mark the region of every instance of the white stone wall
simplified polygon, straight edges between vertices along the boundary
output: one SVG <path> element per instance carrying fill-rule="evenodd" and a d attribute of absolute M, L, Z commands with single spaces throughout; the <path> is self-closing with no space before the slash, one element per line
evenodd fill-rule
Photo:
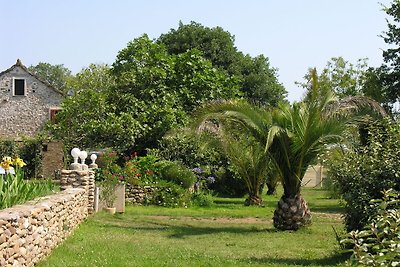
<path fill-rule="evenodd" d="M 3 72 L 0 77 L 0 137 L 10 137 L 14 138 L 18 137 L 27 136 L 33 137 L 38 131 L 49 119 L 49 109 L 55 107 L 59 107 L 62 99 L 62 95 L 37 79 L 26 71 L 22 66 L 15 65 L 7 71 Z M 13 96 L 13 78 L 25 79 L 26 83 L 25 91 L 27 95 L 23 96 Z"/>

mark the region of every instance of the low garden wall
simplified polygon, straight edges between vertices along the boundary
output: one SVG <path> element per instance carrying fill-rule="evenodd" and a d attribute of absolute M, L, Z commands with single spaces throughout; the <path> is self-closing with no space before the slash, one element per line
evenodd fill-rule
<path fill-rule="evenodd" d="M 93 201 L 94 179 L 92 170 L 80 171 L 71 170 L 66 170 L 61 172 L 61 192 L 53 195 L 40 198 L 36 200 L 30 201 L 22 205 L 18 205 L 0 211 L 0 266 L 32 266 L 46 255 L 50 253 L 52 249 L 70 234 L 93 210 Z"/>
<path fill-rule="evenodd" d="M 150 186 L 142 186 L 126 184 L 125 189 L 125 198 L 126 202 L 133 204 L 143 204 L 145 200 L 150 198 L 153 196 L 154 190 L 155 189 Z"/>

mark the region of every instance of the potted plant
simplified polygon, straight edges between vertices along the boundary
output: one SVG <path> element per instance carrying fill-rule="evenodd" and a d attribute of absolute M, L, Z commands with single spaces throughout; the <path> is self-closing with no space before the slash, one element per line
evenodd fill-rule
<path fill-rule="evenodd" d="M 118 176 L 114 174 L 108 173 L 107 170 L 104 174 L 104 179 L 101 183 L 101 187 L 100 198 L 104 206 L 102 208 L 112 214 L 114 214 L 116 211 L 114 204 L 116 197 L 115 193 L 115 189 L 117 185 L 119 182 Z"/>

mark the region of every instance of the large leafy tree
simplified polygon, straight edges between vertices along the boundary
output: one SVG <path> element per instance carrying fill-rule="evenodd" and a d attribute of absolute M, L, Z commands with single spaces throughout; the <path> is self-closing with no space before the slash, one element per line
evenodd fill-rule
<path fill-rule="evenodd" d="M 109 94 L 109 102 L 116 106 L 116 114 L 129 114 L 138 121 L 139 121 L 144 128 L 141 135 L 137 136 L 136 145 L 143 148 L 155 146 L 158 139 L 162 137 L 166 131 L 173 127 L 184 124 L 186 120 L 186 115 L 178 100 L 177 92 L 168 87 L 167 80 L 174 74 L 173 69 L 173 60 L 162 45 L 156 44 L 145 35 L 144 35 L 130 42 L 127 47 L 123 49 L 118 53 L 117 58 L 112 67 L 112 75 L 115 76 L 117 84 Z"/>
<path fill-rule="evenodd" d="M 89 66 L 83 68 L 75 75 L 69 79 L 67 81 L 68 88 L 74 90 L 74 93 L 78 93 L 83 90 L 87 90 L 89 89 L 99 91 L 103 91 L 108 89 L 115 85 L 115 81 L 114 77 L 110 73 L 110 66 L 106 64 L 89 64 Z"/>
<path fill-rule="evenodd" d="M 139 136 L 143 129 L 142 125 L 129 114 L 124 113 L 116 115 L 115 110 L 115 106 L 107 101 L 107 93 L 103 92 L 99 92 L 93 89 L 86 89 L 73 96 L 67 98 L 62 104 L 63 109 L 57 115 L 57 123 L 49 125 L 49 128 L 56 138 L 63 140 L 65 144 L 69 149 L 75 146 L 86 148 L 94 148 L 113 147 L 122 150 L 135 141 L 135 137 Z"/>
<path fill-rule="evenodd" d="M 180 21 L 178 29 L 171 29 L 169 33 L 163 34 L 158 38 L 157 42 L 165 44 L 167 49 L 170 54 L 179 54 L 195 48 L 203 52 L 204 57 L 210 60 L 214 66 L 228 71 L 231 73 L 237 73 L 240 71 L 234 69 L 234 64 L 237 59 L 237 49 L 234 45 L 234 36 L 220 27 L 211 28 L 205 27 L 198 23 L 192 22 L 186 25 L 181 22 Z"/>
<path fill-rule="evenodd" d="M 366 96 L 368 95 L 381 102 L 388 111 L 394 113 L 399 113 L 400 111 L 396 105 L 400 98 L 400 45 L 400 0 L 394 0 L 389 7 L 384 7 L 383 9 L 390 18 L 387 19 L 387 23 L 388 29 L 381 36 L 389 48 L 383 51 L 384 64 L 377 68 L 370 68 L 367 73 L 367 78 L 364 90 Z"/>
<path fill-rule="evenodd" d="M 339 100 L 330 88 L 319 88 L 316 71 L 314 69 L 310 75 L 311 78 L 307 94 L 303 101 L 292 105 L 282 104 L 271 112 L 271 121 L 267 115 L 261 116 L 255 115 L 255 108 L 250 106 L 245 110 L 238 110 L 236 105 L 229 105 L 217 112 L 208 113 L 205 109 L 198 118 L 195 125 L 201 130 L 206 124 L 211 122 L 225 125 L 225 127 L 234 126 L 233 131 L 237 131 L 236 125 L 240 126 L 242 130 L 246 129 L 248 134 L 258 140 L 270 157 L 278 173 L 284 188 L 284 193 L 274 214 L 274 226 L 279 229 L 286 230 L 295 230 L 311 222 L 311 214 L 306 202 L 300 192 L 301 182 L 307 169 L 327 147 L 326 145 L 340 141 L 350 114 L 366 106 L 384 112 L 378 103 L 362 96 L 346 98 Z"/>
<path fill-rule="evenodd" d="M 360 59 L 354 64 L 346 60 L 342 57 L 333 57 L 328 61 L 326 65 L 318 76 L 319 87 L 324 88 L 331 88 L 338 98 L 344 98 L 349 96 L 364 95 L 364 87 L 367 79 L 368 67 L 367 63 L 367 59 Z M 311 68 L 304 77 L 306 82 L 302 83 L 296 83 L 307 90 L 308 82 L 311 78 Z"/>
<path fill-rule="evenodd" d="M 386 43 L 393 47 L 387 49 L 383 51 L 383 57 L 386 64 L 383 68 L 387 70 L 384 78 L 385 84 L 387 87 L 387 93 L 391 102 L 393 103 L 399 100 L 400 94 L 400 46 L 399 48 L 400 40 L 400 0 L 394 0 L 389 7 L 385 7 L 384 10 L 391 18 L 391 20 L 387 20 L 388 31 L 384 33 L 383 38 Z"/>
<path fill-rule="evenodd" d="M 43 80 L 47 82 L 55 88 L 65 93 L 69 90 L 67 83 L 72 76 L 71 71 L 62 64 L 54 65 L 47 63 L 41 62 L 36 65 L 32 65 L 28 67 L 29 71 L 33 73 Z"/>
<path fill-rule="evenodd" d="M 169 33 L 163 34 L 158 38 L 157 42 L 165 44 L 170 54 L 180 54 L 192 49 L 196 49 L 202 52 L 203 56 L 212 62 L 213 66 L 225 72 L 230 76 L 234 76 L 240 79 L 240 89 L 243 93 L 250 101 L 268 105 L 276 106 L 278 102 L 284 100 L 286 93 L 284 88 L 277 78 L 277 70 L 271 66 L 267 57 L 260 55 L 254 58 L 239 51 L 234 44 L 234 36 L 220 27 L 209 28 L 195 22 L 186 25 L 180 22 L 178 29 L 171 29 Z"/>
<path fill-rule="evenodd" d="M 228 99 L 240 96 L 236 80 L 215 69 L 210 62 L 202 57 L 198 51 L 193 50 L 177 55 L 170 55 L 162 44 L 158 44 L 149 39 L 147 34 L 133 40 L 123 49 L 118 54 L 116 60 L 110 69 L 106 66 L 97 66 L 93 65 L 88 69 L 83 69 L 77 76 L 75 83 L 82 90 L 77 90 L 77 95 L 68 99 L 64 104 L 64 108 L 58 116 L 58 123 L 52 126 L 59 138 L 67 139 L 71 142 L 79 142 L 85 147 L 94 145 L 96 140 L 99 146 L 111 146 L 122 151 L 155 147 L 158 141 L 169 129 L 184 126 L 188 119 L 188 115 L 192 110 L 206 101 L 214 99 Z M 77 128 L 72 131 L 68 131 L 72 124 Z"/>

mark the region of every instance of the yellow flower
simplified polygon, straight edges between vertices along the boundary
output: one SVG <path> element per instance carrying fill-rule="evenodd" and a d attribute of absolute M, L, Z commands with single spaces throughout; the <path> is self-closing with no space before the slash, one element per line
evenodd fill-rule
<path fill-rule="evenodd" d="M 12 163 L 11 157 L 6 157 L 8 156 L 4 157 L 3 156 L 3 160 L 0 164 L 1 167 L 5 170 L 9 170 L 10 168 L 10 166 Z"/>
<path fill-rule="evenodd" d="M 16 159 L 15 157 L 13 164 L 16 166 L 20 167 L 24 167 L 26 164 L 21 158 L 17 157 Z"/>

